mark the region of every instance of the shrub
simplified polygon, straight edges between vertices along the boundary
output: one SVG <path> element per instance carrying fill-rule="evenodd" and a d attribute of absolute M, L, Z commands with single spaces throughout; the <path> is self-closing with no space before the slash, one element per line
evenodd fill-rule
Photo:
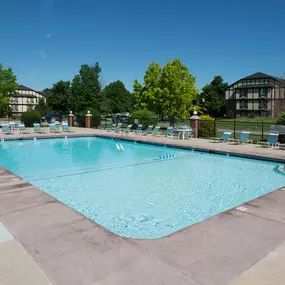
<path fill-rule="evenodd" d="M 248 116 L 249 119 L 251 119 L 255 118 L 255 114 L 254 113 L 250 113 Z"/>
<path fill-rule="evenodd" d="M 282 112 L 282 114 L 281 112 L 277 118 L 276 123 L 278 125 L 285 125 L 285 112 Z"/>
<path fill-rule="evenodd" d="M 129 118 L 129 123 L 132 124 L 133 124 L 135 119 L 138 119 L 139 123 L 139 124 L 143 124 L 143 127 L 145 127 L 149 125 L 155 125 L 156 123 L 156 114 L 153 112 L 146 109 L 141 109 L 132 113 L 132 114 Z"/>
<path fill-rule="evenodd" d="M 214 137 L 216 134 L 216 130 L 215 119 L 207 115 L 204 115 L 200 117 L 199 133 L 199 137 Z"/>
<path fill-rule="evenodd" d="M 40 123 L 41 119 L 41 116 L 39 112 L 34 110 L 30 110 L 25 112 L 24 112 L 21 117 L 21 121 L 25 124 L 26 127 L 33 127 L 33 123 Z"/>

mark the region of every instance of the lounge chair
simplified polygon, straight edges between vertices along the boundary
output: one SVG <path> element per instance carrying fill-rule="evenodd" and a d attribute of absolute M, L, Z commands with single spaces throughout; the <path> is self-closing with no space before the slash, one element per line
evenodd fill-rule
<path fill-rule="evenodd" d="M 107 131 L 114 131 L 116 128 L 116 124 L 112 124 L 112 126 L 103 130 Z"/>
<path fill-rule="evenodd" d="M 280 143 L 278 142 L 275 144 L 276 148 L 281 149 L 285 149 L 285 143 Z"/>
<path fill-rule="evenodd" d="M 232 133 L 232 131 L 225 131 L 221 137 L 219 138 L 213 138 L 209 141 L 215 143 L 225 142 L 229 140 Z"/>
<path fill-rule="evenodd" d="M 61 132 L 56 126 L 55 124 L 50 124 L 49 127 L 50 132 L 53 133 L 57 133 Z"/>
<path fill-rule="evenodd" d="M 142 124 L 139 124 L 135 130 L 134 129 L 134 133 L 138 134 L 142 132 Z"/>
<path fill-rule="evenodd" d="M 14 134 L 14 133 L 10 128 L 9 124 L 2 124 L 2 133 L 5 134 Z"/>
<path fill-rule="evenodd" d="M 150 133 L 151 135 L 155 136 L 159 134 L 160 126 L 156 126 Z"/>
<path fill-rule="evenodd" d="M 74 132 L 74 130 L 67 124 L 69 123 L 62 123 L 62 126 L 63 132 Z"/>
<path fill-rule="evenodd" d="M 150 125 L 143 131 L 142 132 L 143 135 L 147 135 L 151 133 L 153 129 L 153 125 Z"/>
<path fill-rule="evenodd" d="M 130 132 L 133 125 L 131 124 L 129 124 L 126 128 L 122 129 L 124 131 L 122 132 L 129 133 Z"/>
<path fill-rule="evenodd" d="M 254 141 L 250 140 L 249 141 L 249 136 L 250 132 L 248 131 L 242 131 L 241 135 L 240 133 L 240 138 L 238 139 L 231 139 L 230 138 L 229 143 L 234 145 L 237 144 L 251 143 Z"/>
<path fill-rule="evenodd" d="M 114 130 L 115 132 L 119 132 L 121 130 L 122 124 L 123 123 L 118 123 Z"/>
<path fill-rule="evenodd" d="M 20 134 L 29 134 L 29 133 L 26 129 L 24 124 L 19 124 L 18 126 Z"/>
<path fill-rule="evenodd" d="M 37 133 L 45 133 L 41 128 L 40 124 L 39 123 L 35 123 L 33 124 L 34 126 L 34 132 Z"/>
<path fill-rule="evenodd" d="M 265 141 L 259 141 L 257 144 L 261 146 L 265 146 L 269 147 L 270 146 L 272 147 L 276 145 L 277 143 L 279 134 L 277 133 L 269 133 L 269 135 L 267 141 L 263 142 Z"/>
<path fill-rule="evenodd" d="M 173 139 L 173 127 L 168 127 L 161 135 L 161 136 L 168 137 L 172 137 Z"/>

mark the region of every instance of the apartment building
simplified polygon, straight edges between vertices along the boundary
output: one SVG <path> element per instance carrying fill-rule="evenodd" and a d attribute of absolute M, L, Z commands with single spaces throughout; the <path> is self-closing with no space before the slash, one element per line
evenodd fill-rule
<path fill-rule="evenodd" d="M 251 114 L 262 117 L 277 117 L 279 113 L 285 111 L 285 80 L 266 74 L 259 72 L 243 78 L 230 85 L 226 91 L 226 113 L 227 117 L 235 118 L 242 117 L 246 117 Z"/>
<path fill-rule="evenodd" d="M 11 99 L 11 103 L 12 111 L 14 115 L 20 115 L 24 112 L 30 109 L 34 109 L 34 108 L 38 103 L 39 99 L 44 97 L 41 93 L 23 85 L 19 85 L 19 87 L 16 91 L 16 93 Z"/>

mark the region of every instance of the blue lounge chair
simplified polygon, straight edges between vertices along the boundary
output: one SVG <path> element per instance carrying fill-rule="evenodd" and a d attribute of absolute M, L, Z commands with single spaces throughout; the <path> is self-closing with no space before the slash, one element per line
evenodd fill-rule
<path fill-rule="evenodd" d="M 231 139 L 229 140 L 230 144 L 238 144 L 251 143 L 254 141 L 250 140 L 249 141 L 249 136 L 250 132 L 248 131 L 242 131 L 241 135 L 240 133 L 240 138 L 238 139 Z"/>
<path fill-rule="evenodd" d="M 135 130 L 133 131 L 137 134 L 142 132 L 142 124 L 139 124 Z"/>
<path fill-rule="evenodd" d="M 35 123 L 33 124 L 34 126 L 34 132 L 37 133 L 45 133 L 41 128 L 40 124 L 39 123 Z"/>
<path fill-rule="evenodd" d="M 153 125 L 149 125 L 142 133 L 142 134 L 147 135 L 151 133 L 153 129 Z"/>
<path fill-rule="evenodd" d="M 74 130 L 67 124 L 69 123 L 62 123 L 62 126 L 63 132 L 74 132 Z"/>
<path fill-rule="evenodd" d="M 263 142 L 265 141 L 259 141 L 257 144 L 261 146 L 265 146 L 269 147 L 270 146 L 272 147 L 276 145 L 277 143 L 279 134 L 277 133 L 269 133 L 269 135 L 267 141 Z"/>
<path fill-rule="evenodd" d="M 54 133 L 58 133 L 61 132 L 56 126 L 55 124 L 50 124 L 49 127 L 50 132 Z"/>
<path fill-rule="evenodd" d="M 123 132 L 129 133 L 130 132 L 133 125 L 131 124 L 130 124 L 125 128 L 124 127 Z"/>
<path fill-rule="evenodd" d="M 29 133 L 26 129 L 24 124 L 19 124 L 18 126 L 20 134 L 29 134 Z"/>
<path fill-rule="evenodd" d="M 173 127 L 168 127 L 161 135 L 161 136 L 168 137 L 172 137 L 173 139 Z"/>
<path fill-rule="evenodd" d="M 150 131 L 151 135 L 155 136 L 159 134 L 160 126 L 156 126 L 152 131 L 151 133 Z"/>
<path fill-rule="evenodd" d="M 2 133 L 5 134 L 14 134 L 14 133 L 10 128 L 9 124 L 2 124 Z"/>
<path fill-rule="evenodd" d="M 232 131 L 225 131 L 221 137 L 219 138 L 214 138 L 209 141 L 215 143 L 225 142 L 229 140 L 232 133 Z"/>
<path fill-rule="evenodd" d="M 121 131 L 122 123 L 118 123 L 114 130 L 116 132 L 117 132 Z"/>
<path fill-rule="evenodd" d="M 114 131 L 116 128 L 116 124 L 112 124 L 112 126 L 108 128 L 107 128 L 103 130 L 110 131 Z"/>

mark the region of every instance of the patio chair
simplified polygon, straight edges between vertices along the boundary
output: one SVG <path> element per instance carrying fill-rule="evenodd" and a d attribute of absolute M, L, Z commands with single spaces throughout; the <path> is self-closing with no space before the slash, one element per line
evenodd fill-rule
<path fill-rule="evenodd" d="M 249 141 L 249 136 L 250 132 L 248 131 L 242 131 L 241 135 L 240 133 L 240 138 L 238 139 L 231 139 L 230 138 L 229 143 L 234 145 L 247 143 L 251 143 L 254 141 L 250 140 Z"/>
<path fill-rule="evenodd" d="M 106 131 L 114 131 L 116 127 L 116 124 L 112 124 L 112 126 L 104 129 Z"/>
<path fill-rule="evenodd" d="M 62 123 L 62 126 L 63 132 L 74 132 L 74 130 L 67 124 L 69 123 Z"/>
<path fill-rule="evenodd" d="M 118 123 L 114 130 L 115 132 L 119 132 L 121 130 L 122 124 L 123 123 Z"/>
<path fill-rule="evenodd" d="M 219 138 L 213 138 L 209 141 L 215 143 L 225 142 L 229 140 L 232 133 L 232 131 L 225 131 L 221 137 Z"/>
<path fill-rule="evenodd" d="M 161 136 L 168 137 L 172 137 L 173 139 L 173 135 L 174 131 L 173 133 L 173 127 L 167 127 L 167 128 L 161 135 Z"/>
<path fill-rule="evenodd" d="M 156 126 L 150 133 L 151 135 L 155 136 L 159 134 L 160 126 Z"/>
<path fill-rule="evenodd" d="M 2 124 L 2 133 L 4 134 L 8 134 L 6 135 L 10 134 L 14 134 L 13 130 L 11 130 L 9 124 Z"/>
<path fill-rule="evenodd" d="M 279 134 L 277 133 L 269 133 L 269 135 L 267 141 L 259 141 L 257 144 L 261 146 L 269 147 L 270 146 L 272 147 L 276 145 L 277 143 Z"/>
<path fill-rule="evenodd" d="M 149 125 L 142 133 L 143 135 L 147 135 L 151 133 L 153 129 L 153 125 Z"/>
<path fill-rule="evenodd" d="M 132 124 L 128 124 L 130 125 L 126 125 L 128 126 L 124 128 L 121 130 L 124 132 L 130 132 L 133 125 Z"/>
<path fill-rule="evenodd" d="M 29 133 L 26 128 L 24 124 L 19 124 L 18 126 L 20 134 L 29 134 Z"/>
<path fill-rule="evenodd" d="M 49 127 L 50 132 L 53 133 L 60 133 L 61 131 L 57 128 L 55 124 L 50 124 Z"/>
<path fill-rule="evenodd" d="M 34 132 L 37 133 L 44 133 L 46 132 L 42 130 L 40 125 L 41 124 L 37 123 L 32 124 L 34 125 Z"/>
<path fill-rule="evenodd" d="M 140 123 L 134 131 L 134 133 L 138 134 L 142 132 L 142 126 L 144 125 L 141 124 Z"/>

